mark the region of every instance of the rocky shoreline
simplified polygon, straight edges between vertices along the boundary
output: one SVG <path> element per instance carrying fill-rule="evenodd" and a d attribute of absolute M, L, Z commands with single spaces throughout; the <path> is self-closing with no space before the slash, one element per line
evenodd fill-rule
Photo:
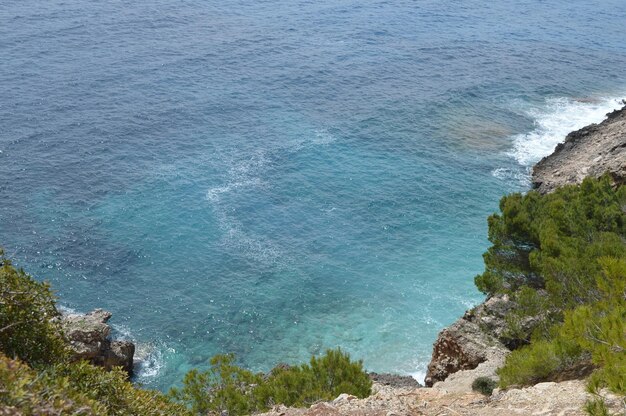
<path fill-rule="evenodd" d="M 374 393 L 366 400 L 344 395 L 329 403 L 319 403 L 308 409 L 295 409 L 279 406 L 265 415 L 270 416 L 324 416 L 347 415 L 369 416 L 418 415 L 499 415 L 507 414 L 584 415 L 583 405 L 590 397 L 583 380 L 540 383 L 531 387 L 501 391 L 497 389 L 488 397 L 472 391 L 472 382 L 478 377 L 487 377 L 497 381 L 496 370 L 502 366 L 507 355 L 514 347 L 504 335 L 506 313 L 517 306 L 505 295 L 498 295 L 490 298 L 465 313 L 463 317 L 441 331 L 433 346 L 433 352 L 425 380 L 426 388 L 382 385 L 374 379 Z M 622 101 L 625 106 L 608 114 L 604 122 L 590 125 L 568 134 L 563 143 L 559 144 L 551 155 L 545 157 L 533 167 L 532 186 L 541 193 L 549 193 L 562 186 L 581 183 L 588 176 L 598 177 L 608 172 L 615 185 L 626 184 L 626 101 Z M 609 410 L 622 409 L 622 398 L 606 393 L 605 398 Z M 530 328 L 534 324 L 531 320 L 523 324 Z"/>
<path fill-rule="evenodd" d="M 133 373 L 133 362 L 135 350 L 135 346 L 132 342 L 124 340 L 112 340 L 110 336 L 111 328 L 108 322 L 112 314 L 99 308 L 86 314 L 64 314 L 61 318 L 61 322 L 75 361 L 84 360 L 94 365 L 101 366 L 109 370 L 115 367 L 120 367 L 129 374 L 129 378 Z"/>
<path fill-rule="evenodd" d="M 609 113 L 604 121 L 598 124 L 592 124 L 568 134 L 563 143 L 558 144 L 553 153 L 539 161 L 533 168 L 532 177 L 533 186 L 541 193 L 548 193 L 561 186 L 580 183 L 587 176 L 598 177 L 606 173 L 610 175 L 615 184 L 626 184 L 626 101 L 622 101 L 625 106 L 621 109 Z"/>
<path fill-rule="evenodd" d="M 433 351 L 425 379 L 426 389 L 409 376 L 369 373 L 374 383 L 374 393 L 365 400 L 343 394 L 332 402 L 317 404 L 308 409 L 295 409 L 277 405 L 267 416 L 298 416 L 351 415 L 368 416 L 460 414 L 467 415 L 536 414 L 583 415 L 582 406 L 589 397 L 582 380 L 542 383 L 522 389 L 497 390 L 489 397 L 472 391 L 472 382 L 479 377 L 486 377 L 498 381 L 496 370 L 501 367 L 508 353 L 516 347 L 505 335 L 506 315 L 517 306 L 507 295 L 495 295 L 467 312 L 454 323 L 441 331 L 433 346 Z M 544 158 L 533 167 L 532 184 L 540 193 L 549 193 L 562 186 L 580 183 L 587 176 L 599 177 L 607 172 L 617 186 L 626 183 L 626 100 L 625 106 L 608 114 L 606 120 L 598 124 L 593 124 L 571 133 L 557 146 L 552 154 Z M 67 314 L 62 317 L 62 323 L 76 360 L 83 359 L 108 369 L 119 365 L 132 377 L 135 345 L 129 341 L 111 340 L 108 322 L 112 314 L 99 309 L 86 314 Z M 608 395 L 607 402 L 610 407 L 619 408 L 622 399 Z M 531 329 L 534 323 L 532 318 L 521 324 Z"/>
<path fill-rule="evenodd" d="M 454 390 L 467 390 L 472 380 L 479 376 L 486 376 L 498 380 L 496 371 L 514 345 L 507 345 L 507 340 L 502 337 L 502 332 L 506 326 L 504 319 L 505 314 L 516 305 L 505 296 L 497 296 L 488 299 L 469 311 L 452 325 L 442 330 L 434 344 L 432 357 L 425 381 L 426 386 L 437 386 Z M 545 157 L 534 166 L 532 174 L 533 188 L 542 193 L 549 193 L 562 186 L 581 183 L 584 178 L 589 176 L 596 177 L 608 173 L 616 185 L 626 183 L 626 101 L 625 106 L 606 115 L 606 119 L 598 124 L 592 124 L 568 134 L 563 143 L 558 144 L 553 153 Z M 525 323 L 529 328 L 534 324 L 530 321 Z"/>

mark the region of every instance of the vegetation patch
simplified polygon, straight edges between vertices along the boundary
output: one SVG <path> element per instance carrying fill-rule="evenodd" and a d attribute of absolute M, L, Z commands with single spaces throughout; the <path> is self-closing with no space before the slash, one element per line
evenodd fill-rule
<path fill-rule="evenodd" d="M 488 396 L 492 394 L 494 389 L 496 388 L 498 383 L 494 380 L 488 377 L 479 377 L 475 379 L 472 383 L 472 390 Z"/>
<path fill-rule="evenodd" d="M 185 376 L 182 389 L 173 389 L 169 395 L 135 386 L 127 380 L 127 374 L 120 368 L 108 371 L 85 362 L 71 362 L 66 341 L 63 334 L 55 299 L 48 284 L 35 281 L 23 271 L 15 268 L 0 249 L 0 413 L 32 415 L 47 414 L 144 416 L 157 415 L 243 415 L 269 408 L 273 405 L 306 406 L 320 400 L 332 400 L 343 392 L 364 398 L 370 394 L 372 384 L 360 361 L 351 361 L 348 354 L 340 350 L 329 350 L 320 358 L 313 357 L 308 364 L 296 366 L 279 366 L 268 375 L 256 374 L 234 365 L 234 355 L 219 355 L 212 358 L 210 371 L 202 372 L 193 369 Z"/>
<path fill-rule="evenodd" d="M 267 410 L 276 404 L 299 407 L 305 407 L 319 401 L 333 400 L 343 392 L 362 398 L 370 396 L 372 383 L 360 361 L 352 361 L 347 353 L 338 349 L 326 351 L 325 355 L 318 358 L 312 356 L 310 363 L 297 366 L 278 366 L 268 374 L 254 374 L 233 364 L 234 355 L 219 355 L 212 358 L 210 370 L 203 372 L 192 370 L 185 376 L 182 389 L 172 389 L 170 395 L 173 399 L 186 405 L 196 414 L 217 414 L 242 415 Z"/>
<path fill-rule="evenodd" d="M 520 348 L 512 352 L 499 372 L 501 386 L 526 385 L 558 378 L 560 374 L 570 373 L 590 360 L 595 370 L 589 379 L 589 391 L 599 396 L 602 387 L 621 395 L 626 395 L 626 216 L 626 187 L 613 188 L 608 177 L 597 179 L 586 178 L 581 185 L 563 187 L 546 196 L 533 191 L 525 195 L 515 194 L 504 197 L 500 204 L 501 213 L 489 217 L 489 239 L 493 244 L 485 254 L 485 272 L 475 278 L 477 287 L 486 294 L 507 293 L 520 305 L 506 319 L 508 326 L 507 334 Z M 594 415 L 607 411 L 599 399 L 588 403 L 587 410 Z M 524 323 L 529 319 L 536 320 L 529 331 Z"/>

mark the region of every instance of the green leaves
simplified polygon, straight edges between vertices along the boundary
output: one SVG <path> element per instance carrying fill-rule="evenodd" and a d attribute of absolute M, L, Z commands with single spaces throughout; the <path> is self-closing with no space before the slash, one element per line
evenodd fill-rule
<path fill-rule="evenodd" d="M 192 370 L 186 375 L 181 389 L 171 389 L 170 395 L 173 399 L 185 404 L 197 415 L 226 413 L 230 415 L 242 415 L 265 410 L 276 404 L 284 404 L 288 406 L 307 406 L 321 400 L 332 400 L 342 393 L 352 394 L 358 397 L 367 397 L 371 392 L 371 381 L 363 369 L 361 362 L 353 362 L 347 353 L 337 349 L 328 351 L 320 358 L 312 357 L 310 363 L 292 367 L 286 366 L 275 367 L 268 375 L 254 374 L 233 364 L 234 355 L 218 355 L 212 358 L 210 370 L 203 372 Z"/>
<path fill-rule="evenodd" d="M 588 388 L 597 397 L 586 405 L 586 412 L 595 415 L 609 414 L 599 394 L 603 387 L 616 394 L 626 395 L 626 216 L 625 212 L 626 188 L 612 189 L 608 176 L 600 179 L 587 179 L 579 186 L 567 186 L 545 196 L 530 191 L 525 197 L 518 194 L 503 198 L 501 205 L 502 214 L 490 217 L 490 239 L 493 245 L 485 255 L 486 271 L 475 278 L 477 286 L 486 293 L 508 292 L 519 306 L 506 318 L 510 336 L 531 343 L 512 352 L 498 373 L 501 386 L 526 385 L 546 380 L 587 375 L 590 368 L 595 368 L 589 379 Z M 519 330 L 519 323 L 534 315 L 541 318 L 531 335 Z"/>
<path fill-rule="evenodd" d="M 263 378 L 233 364 L 235 357 L 231 354 L 214 356 L 211 360 L 211 369 L 203 372 L 194 369 L 187 373 L 183 381 L 183 389 L 172 388 L 169 394 L 171 398 L 188 406 L 193 414 L 202 415 L 213 413 L 221 414 L 225 412 L 233 415 L 248 414 L 259 407 L 258 400 L 254 393 L 257 386 L 263 382 Z"/>
<path fill-rule="evenodd" d="M 127 374 L 120 370 L 108 372 L 85 362 L 69 363 L 66 342 L 63 337 L 53 294 L 46 283 L 37 282 L 21 270 L 15 269 L 0 248 L 0 407 L 9 406 L 16 408 L 19 414 L 30 415 L 50 414 L 77 415 L 156 415 L 188 415 L 185 407 L 169 401 L 165 396 L 157 392 L 136 388 L 127 380 Z"/>
<path fill-rule="evenodd" d="M 55 305 L 55 299 L 47 283 L 37 282 L 21 270 L 15 269 L 9 260 L 4 257 L 4 253 L 0 248 L 0 351 L 8 356 L 18 358 L 32 365 L 50 364 L 63 361 L 67 356 L 67 352 L 60 325 L 57 319 L 59 315 Z"/>
<path fill-rule="evenodd" d="M 106 416 L 152 416 L 189 415 L 187 409 L 169 401 L 161 393 L 136 388 L 126 380 L 126 374 L 121 370 L 107 371 L 84 362 L 59 364 L 35 370 L 23 363 L 0 354 L 0 408 L 9 407 L 15 408 L 19 415 L 83 415 Z"/>
<path fill-rule="evenodd" d="M 595 290 L 595 276 L 601 271 L 596 259 L 605 255 L 620 257 L 626 255 L 626 249 L 622 240 L 626 234 L 626 216 L 622 210 L 625 191 L 612 189 L 608 176 L 600 179 L 587 178 L 580 186 L 567 186 L 547 195 L 541 195 L 533 190 L 526 195 L 514 194 L 504 197 L 500 202 L 501 215 L 495 214 L 489 218 L 489 239 L 493 244 L 485 254 L 485 272 L 475 278 L 478 289 L 488 294 L 517 290 L 521 286 L 544 288 L 552 295 L 555 305 L 561 307 L 572 307 L 589 301 Z"/>

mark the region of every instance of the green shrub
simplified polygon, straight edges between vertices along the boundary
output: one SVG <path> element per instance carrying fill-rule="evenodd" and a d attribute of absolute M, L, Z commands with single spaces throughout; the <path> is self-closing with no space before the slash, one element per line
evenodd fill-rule
<path fill-rule="evenodd" d="M 55 299 L 51 292 L 48 284 L 37 282 L 21 270 L 16 270 L 8 259 L 4 257 L 4 253 L 0 248 L 0 351 L 8 356 L 17 358 L 31 365 L 50 364 L 63 361 L 67 356 L 67 351 L 58 319 L 59 315 L 55 305 Z"/>
<path fill-rule="evenodd" d="M 12 359 L 0 354 L 0 409 L 12 409 L 7 414 L 40 415 L 50 415 L 63 414 L 72 415 L 77 414 L 99 416 L 107 415 L 105 408 L 95 401 L 77 392 L 71 388 L 68 379 L 52 379 L 42 376 L 22 362 Z"/>
<path fill-rule="evenodd" d="M 210 370 L 203 372 L 192 370 L 185 376 L 182 389 L 172 389 L 169 396 L 186 405 L 197 415 L 226 413 L 230 415 L 242 415 L 266 410 L 275 404 L 283 404 L 289 406 L 307 406 L 321 400 L 332 400 L 342 393 L 352 394 L 358 397 L 367 397 L 371 392 L 372 383 L 360 362 L 353 362 L 347 353 L 338 350 L 329 350 L 320 358 L 312 357 L 310 363 L 292 367 L 277 367 L 267 375 L 255 374 L 234 365 L 233 355 L 219 355 L 212 358 Z"/>
<path fill-rule="evenodd" d="M 488 377 L 481 376 L 475 379 L 472 384 L 472 390 L 479 392 L 487 396 L 490 396 L 495 388 L 496 388 L 498 383 L 494 380 Z"/>
<path fill-rule="evenodd" d="M 599 399 L 593 399 L 588 401 L 585 405 L 584 410 L 591 416 L 610 416 L 609 410 L 603 400 Z"/>
<path fill-rule="evenodd" d="M 626 187 L 612 188 L 609 176 L 598 179 L 587 178 L 579 186 L 565 186 L 546 196 L 533 191 L 525 195 L 517 194 L 506 196 L 500 202 L 500 214 L 494 214 L 488 220 L 490 240 L 493 244 L 484 255 L 485 272 L 475 278 L 476 286 L 486 294 L 508 293 L 517 306 L 504 317 L 507 326 L 502 338 L 509 346 L 518 348 L 509 355 L 499 373 L 501 386 L 526 385 L 557 378 L 560 374 L 582 368 L 591 360 L 596 369 L 588 383 L 593 393 L 604 387 L 617 394 L 626 394 L 626 212 Z M 601 415 L 601 407 L 595 402 L 588 405 Z"/>
<path fill-rule="evenodd" d="M 503 197 L 500 203 L 501 214 L 494 214 L 488 218 L 489 239 L 493 244 L 484 255 L 485 272 L 475 278 L 476 286 L 487 295 L 516 290 L 523 286 L 547 291 L 554 306 L 562 308 L 570 308 L 597 299 L 595 277 L 601 270 L 596 260 L 602 256 L 625 257 L 626 249 L 622 239 L 626 236 L 626 216 L 621 208 L 626 200 L 626 186 L 614 191 L 607 176 L 600 179 L 587 178 L 580 186 L 567 186 L 545 196 L 533 191 L 525 195 L 514 194 Z"/>
<path fill-rule="evenodd" d="M 369 377 L 362 367 L 362 362 L 351 362 L 349 355 L 339 349 L 327 351 L 321 358 L 312 357 L 309 365 L 304 364 L 296 367 L 278 369 L 272 372 L 265 382 L 261 384 L 257 390 L 258 397 L 265 406 L 276 403 L 280 403 L 290 406 L 307 406 L 321 400 L 331 400 L 344 393 L 363 398 L 370 395 L 372 383 Z"/>
<path fill-rule="evenodd" d="M 226 355 L 216 355 L 210 361 L 211 369 L 203 372 L 194 369 L 187 373 L 183 381 L 183 389 L 172 388 L 169 394 L 171 398 L 188 406 L 194 415 L 221 414 L 225 412 L 230 415 L 248 414 L 256 410 L 264 410 L 253 391 L 258 384 L 263 382 L 263 377 L 241 368 L 233 364 L 235 357 L 231 354 Z"/>
<path fill-rule="evenodd" d="M 184 415 L 189 413 L 184 406 L 174 403 L 166 396 L 159 392 L 136 387 L 127 380 L 127 374 L 120 368 L 107 371 L 101 367 L 97 367 L 84 362 L 58 364 L 43 371 L 40 375 L 45 382 L 64 386 L 65 390 L 94 402 L 110 416 L 151 416 Z"/>
<path fill-rule="evenodd" d="M 154 416 L 185 415 L 189 413 L 183 406 L 170 402 L 162 393 L 136 388 L 126 380 L 126 375 L 122 370 L 106 371 L 102 368 L 93 366 L 84 362 L 58 364 L 38 371 L 17 360 L 10 359 L 0 353 L 0 405 L 14 409 L 17 414 L 31 415 L 54 414 L 108 416 L 120 415 L 139 416 Z"/>
<path fill-rule="evenodd" d="M 555 375 L 573 366 L 582 357 L 582 350 L 575 343 L 566 341 L 561 339 L 553 340 L 535 340 L 528 346 L 523 347 L 512 352 L 507 357 L 504 366 L 497 371 L 500 378 L 500 385 L 504 387 L 530 385 L 545 381 L 552 379 Z"/>
<path fill-rule="evenodd" d="M 594 393 L 605 387 L 617 394 L 626 395 L 626 258 L 603 257 L 597 260 L 602 272 L 596 276 L 596 287 L 598 291 L 598 300 L 564 312 L 564 322 L 553 327 L 553 336 L 548 339 L 534 339 L 531 345 L 512 352 L 507 358 L 504 367 L 499 370 L 502 386 L 531 384 L 548 379 L 571 366 L 586 355 L 590 355 L 593 363 L 597 368 L 589 379 L 589 390 Z"/>

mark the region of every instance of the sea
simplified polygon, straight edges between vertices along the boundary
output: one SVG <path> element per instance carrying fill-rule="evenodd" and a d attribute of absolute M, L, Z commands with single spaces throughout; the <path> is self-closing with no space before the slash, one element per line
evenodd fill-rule
<path fill-rule="evenodd" d="M 626 8 L 623 0 L 360 0 L 106 0 L 0 0 L 0 244 L 15 264 L 40 280 L 49 281 L 63 309 L 82 313 L 100 307 L 111 311 L 115 336 L 137 342 L 136 382 L 165 391 L 193 368 L 206 369 L 214 353 L 234 353 L 239 364 L 255 371 L 267 371 L 278 363 L 297 363 L 339 346 L 371 371 L 412 375 L 422 380 L 438 332 L 484 298 L 472 281 L 483 269 L 482 254 L 489 245 L 486 220 L 506 193 L 530 190 L 529 169 L 571 131 L 601 120 L 626 97 Z"/>

